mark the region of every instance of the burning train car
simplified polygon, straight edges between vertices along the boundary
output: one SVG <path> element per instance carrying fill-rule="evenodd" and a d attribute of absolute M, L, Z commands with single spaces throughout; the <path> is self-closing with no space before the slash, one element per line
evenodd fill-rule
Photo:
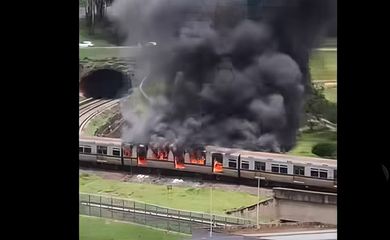
<path fill-rule="evenodd" d="M 79 162 L 98 163 L 128 167 L 133 167 L 157 169 L 163 169 L 201 174 L 227 177 L 241 179 L 254 179 L 260 177 L 268 182 L 285 183 L 309 187 L 313 187 L 335 191 L 337 187 L 337 161 L 330 159 L 302 157 L 294 156 L 283 154 L 249 151 L 233 148 L 226 148 L 214 146 L 195 147 L 185 148 L 157 148 L 143 144 L 136 144 L 122 143 L 120 139 L 89 137 L 80 138 L 79 153 Z"/>

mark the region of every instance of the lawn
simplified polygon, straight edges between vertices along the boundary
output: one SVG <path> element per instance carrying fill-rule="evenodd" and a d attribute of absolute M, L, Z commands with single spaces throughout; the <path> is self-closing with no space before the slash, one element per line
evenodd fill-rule
<path fill-rule="evenodd" d="M 108 122 L 119 110 L 119 108 L 117 107 L 115 107 L 111 109 L 108 109 L 91 119 L 91 120 L 87 125 L 84 133 L 89 136 L 94 136 L 97 130 L 102 126 Z"/>
<path fill-rule="evenodd" d="M 210 208 L 210 188 L 191 187 L 173 186 L 173 191 L 168 194 L 166 185 L 133 183 L 103 179 L 98 176 L 81 174 L 79 180 L 79 192 L 90 193 L 103 194 L 125 198 L 176 209 L 208 213 Z M 213 213 L 223 215 L 226 211 L 254 204 L 257 200 L 257 196 L 246 193 L 231 191 L 226 191 L 218 189 L 213 189 Z M 263 200 L 265 197 L 261 197 Z"/>
<path fill-rule="evenodd" d="M 182 234 L 169 232 L 139 225 L 112 220 L 101 218 L 99 218 L 79 215 L 79 239 L 82 240 L 141 240 L 145 239 L 150 240 L 169 240 L 190 239 L 190 236 Z"/>
<path fill-rule="evenodd" d="M 326 87 L 324 90 L 324 94 L 327 100 L 329 100 L 331 102 L 337 103 L 337 87 Z"/>
<path fill-rule="evenodd" d="M 328 130 L 321 130 L 323 131 L 305 132 L 301 133 L 301 134 L 298 138 L 297 144 L 295 148 L 292 149 L 288 154 L 304 156 L 317 157 L 319 157 L 312 153 L 311 152 L 312 148 L 315 144 L 324 142 L 328 142 L 337 143 L 337 132 L 333 132 Z"/>
<path fill-rule="evenodd" d="M 315 52 L 314 50 L 310 59 L 310 64 L 311 76 L 313 80 L 337 80 L 337 51 L 320 51 L 316 50 Z"/>
<path fill-rule="evenodd" d="M 94 59 L 101 59 L 115 57 L 119 57 L 120 55 L 120 49 L 116 48 L 104 48 L 94 47 L 90 47 L 88 48 L 80 48 L 79 51 L 79 58 L 81 59 L 85 58 Z"/>

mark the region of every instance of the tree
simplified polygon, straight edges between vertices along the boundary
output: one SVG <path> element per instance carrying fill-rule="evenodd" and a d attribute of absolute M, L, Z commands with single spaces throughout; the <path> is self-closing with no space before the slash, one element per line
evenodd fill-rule
<path fill-rule="evenodd" d="M 312 90 L 311 94 L 307 100 L 305 107 L 305 112 L 308 116 L 308 125 L 312 131 L 315 123 L 309 119 L 313 119 L 320 122 L 322 117 L 333 123 L 337 123 L 337 104 L 331 102 L 326 99 L 324 95 L 324 88 L 323 84 L 314 84 Z"/>
<path fill-rule="evenodd" d="M 317 155 L 321 157 L 336 158 L 337 156 L 337 144 L 333 143 L 319 143 L 315 145 L 314 145 L 312 149 L 312 153 Z"/>
<path fill-rule="evenodd" d="M 90 34 L 94 34 L 95 27 L 96 23 L 102 23 L 105 19 L 106 12 L 107 6 L 111 5 L 113 1 L 111 0 L 80 0 L 80 5 L 83 4 L 85 8 L 86 16 L 86 22 L 87 26 L 89 29 Z"/>

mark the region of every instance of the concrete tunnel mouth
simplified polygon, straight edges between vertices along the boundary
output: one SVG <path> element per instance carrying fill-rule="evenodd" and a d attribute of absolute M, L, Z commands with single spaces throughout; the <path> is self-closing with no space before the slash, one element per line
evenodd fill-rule
<path fill-rule="evenodd" d="M 89 72 L 81 78 L 79 84 L 80 90 L 84 97 L 89 98 L 118 98 L 122 92 L 126 90 L 125 87 L 129 85 L 130 80 L 128 76 L 120 71 L 113 69 L 104 68 L 104 69 L 93 70 Z"/>

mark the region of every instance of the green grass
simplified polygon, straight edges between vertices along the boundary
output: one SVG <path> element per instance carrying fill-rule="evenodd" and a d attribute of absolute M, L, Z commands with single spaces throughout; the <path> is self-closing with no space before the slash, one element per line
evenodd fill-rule
<path fill-rule="evenodd" d="M 87 125 L 84 133 L 89 136 L 94 136 L 94 135 L 98 128 L 102 126 L 107 123 L 110 119 L 115 113 L 118 109 L 117 108 L 113 108 L 105 111 L 93 118 Z"/>
<path fill-rule="evenodd" d="M 82 175 L 79 179 L 79 192 L 102 194 L 107 194 L 113 196 L 135 200 L 166 207 L 176 209 L 208 213 L 210 208 L 210 189 L 208 188 L 187 187 L 173 186 L 173 191 L 168 194 L 166 185 L 134 183 L 103 179 L 101 177 L 94 175 Z M 215 214 L 224 215 L 225 211 L 235 209 L 254 204 L 257 200 L 257 196 L 246 193 L 231 191 L 225 191 L 217 189 L 213 189 L 213 213 Z M 265 199 L 265 197 L 261 197 L 261 199 Z"/>
<path fill-rule="evenodd" d="M 152 240 L 169 240 L 190 239 L 191 236 L 182 234 L 169 232 L 139 225 L 106 219 L 86 216 L 79 216 L 79 239 L 82 240 L 145 240 L 143 239 Z"/>
<path fill-rule="evenodd" d="M 337 80 L 337 51 L 314 51 L 310 59 L 310 69 L 313 81 L 314 80 Z"/>
<path fill-rule="evenodd" d="M 305 132 L 301 133 L 301 134 L 298 138 L 297 144 L 295 148 L 292 149 L 288 154 L 304 156 L 317 157 L 316 155 L 311 152 L 313 146 L 318 143 L 327 142 L 337 143 L 337 132 L 327 131 L 329 130 L 322 130 L 324 131 Z"/>
<path fill-rule="evenodd" d="M 120 55 L 120 49 L 114 48 L 99 48 L 92 47 L 88 48 L 80 48 L 79 51 L 79 58 L 81 59 L 85 58 L 94 59 L 101 59 L 115 57 L 119 57 Z"/>
<path fill-rule="evenodd" d="M 324 89 L 324 94 L 327 100 L 329 100 L 331 102 L 337 103 L 337 87 L 328 87 Z"/>

